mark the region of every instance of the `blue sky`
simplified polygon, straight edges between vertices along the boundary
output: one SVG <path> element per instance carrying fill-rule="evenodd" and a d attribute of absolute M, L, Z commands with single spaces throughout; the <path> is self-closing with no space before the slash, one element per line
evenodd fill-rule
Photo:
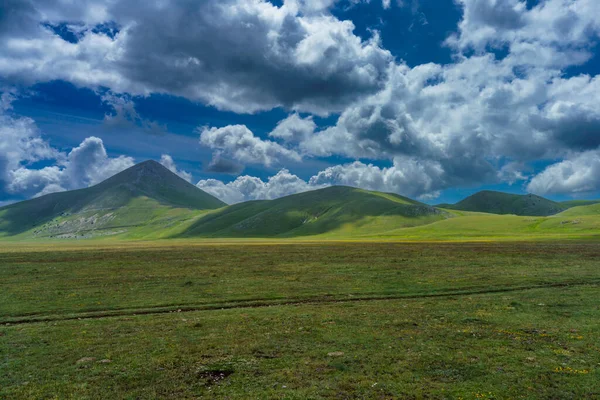
<path fill-rule="evenodd" d="M 9 1 L 0 6 L 6 18 L 0 21 L 0 85 L 2 96 L 0 143 L 0 204 L 58 191 L 90 186 L 139 161 L 155 159 L 194 184 L 229 202 L 275 197 L 335 184 L 394 192 L 431 203 L 454 202 L 481 189 L 540 194 L 556 200 L 600 197 L 600 70 L 597 45 L 600 28 L 600 8 L 596 1 L 442 0 L 364 1 L 306 0 L 272 1 L 228 0 L 220 3 L 184 1 L 148 3 L 90 0 L 75 4 L 64 1 Z"/>

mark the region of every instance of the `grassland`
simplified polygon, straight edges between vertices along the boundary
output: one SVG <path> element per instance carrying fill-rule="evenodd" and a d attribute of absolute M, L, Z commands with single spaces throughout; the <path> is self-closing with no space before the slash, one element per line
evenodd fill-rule
<path fill-rule="evenodd" d="M 230 241 L 224 244 L 205 242 L 85 243 L 1 245 L 0 256 L 0 398 L 118 399 L 123 398 L 457 398 L 471 399 L 546 398 L 600 398 L 600 311 L 597 300 L 600 293 L 600 242 L 499 243 L 319 243 Z"/>

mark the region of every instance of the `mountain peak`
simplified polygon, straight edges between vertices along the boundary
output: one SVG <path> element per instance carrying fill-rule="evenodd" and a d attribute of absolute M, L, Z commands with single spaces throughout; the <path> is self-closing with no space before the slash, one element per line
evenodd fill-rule
<path fill-rule="evenodd" d="M 443 205 L 447 208 L 464 211 L 483 212 L 497 214 L 511 214 L 527 216 L 546 216 L 553 215 L 565 210 L 567 208 L 555 202 L 533 194 L 520 195 L 488 190 L 484 190 L 476 193 L 453 205 Z"/>
<path fill-rule="evenodd" d="M 151 214 L 156 210 L 166 211 L 171 209 L 204 210 L 216 209 L 227 205 L 221 201 L 178 176 L 156 161 L 149 160 L 133 166 L 92 187 L 70 191 L 54 193 L 12 205 L 2 210 L 0 222 L 0 237 L 3 231 L 7 234 L 14 235 L 35 227 L 37 234 L 69 234 L 73 231 L 92 231 L 107 228 L 116 224 L 121 228 L 133 225 L 139 226 L 149 223 L 156 215 Z M 54 221 L 51 229 L 45 224 Z"/>

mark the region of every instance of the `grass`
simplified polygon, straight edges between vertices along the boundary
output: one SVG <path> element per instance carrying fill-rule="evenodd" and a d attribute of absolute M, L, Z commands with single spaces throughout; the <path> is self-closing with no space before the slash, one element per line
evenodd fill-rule
<path fill-rule="evenodd" d="M 182 233 L 182 237 L 297 237 L 324 234 L 331 236 L 346 236 L 358 232 L 363 235 L 399 227 L 413 226 L 430 223 L 445 218 L 445 213 L 423 204 L 394 194 L 375 192 L 340 186 L 327 188 L 293 195 L 269 201 L 250 201 L 207 213 Z"/>
<path fill-rule="evenodd" d="M 599 398 L 600 358 L 599 260 L 600 246 L 597 242 L 501 243 L 316 243 L 231 241 L 224 244 L 204 242 L 111 243 L 90 241 L 52 246 L 26 244 L 0 247 L 0 398 L 69 398 L 84 399 L 107 398 L 457 398 L 572 398 Z"/>
<path fill-rule="evenodd" d="M 542 197 L 530 194 L 526 195 L 519 195 L 501 192 L 491 191 L 481 191 L 472 195 L 453 205 L 445 204 L 440 206 L 453 209 L 467 211 L 483 212 L 497 214 L 511 214 L 525 216 L 547 216 L 556 214 L 567 209 L 570 205 L 555 202 Z"/>

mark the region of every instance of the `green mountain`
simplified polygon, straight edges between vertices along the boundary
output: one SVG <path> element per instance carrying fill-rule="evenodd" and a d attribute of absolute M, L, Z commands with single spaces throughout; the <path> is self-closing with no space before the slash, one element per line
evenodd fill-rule
<path fill-rule="evenodd" d="M 234 205 L 208 213 L 193 223 L 182 235 L 189 237 L 292 237 L 313 235 L 342 236 L 355 236 L 375 234 L 398 228 L 422 225 L 447 218 L 448 214 L 435 208 L 407 198 L 394 194 L 376 192 L 341 186 L 335 186 L 317 190 L 296 194 L 270 201 L 252 201 Z"/>
<path fill-rule="evenodd" d="M 533 195 L 518 195 L 489 191 L 479 192 L 454 205 L 444 205 L 443 210 L 395 194 L 370 191 L 349 187 L 337 186 L 296 194 L 273 200 L 251 201 L 229 206 L 172 173 L 157 162 L 147 161 L 122 172 L 90 188 L 51 194 L 0 208 L 0 237 L 12 240 L 105 238 L 128 239 L 194 238 L 278 238 L 311 237 L 322 239 L 385 238 L 395 237 L 409 240 L 432 239 L 454 240 L 483 237 L 514 238 L 519 237 L 596 235 L 600 228 L 600 202 L 582 201 L 558 203 Z"/>
<path fill-rule="evenodd" d="M 561 212 L 569 207 L 533 194 L 521 195 L 492 191 L 480 191 L 453 205 L 444 204 L 437 207 L 463 211 L 481 212 L 495 214 L 512 214 L 522 216 L 547 216 L 556 214 Z"/>
<path fill-rule="evenodd" d="M 560 202 L 561 205 L 567 208 L 592 205 L 600 203 L 600 200 L 571 200 L 567 201 L 564 201 Z"/>
<path fill-rule="evenodd" d="M 110 235 L 124 233 L 136 228 L 143 228 L 153 224 L 155 229 L 164 229 L 198 214 L 196 210 L 208 210 L 223 207 L 224 203 L 184 180 L 155 161 L 147 161 L 136 165 L 94 186 L 84 189 L 50 194 L 0 208 L 0 236 L 53 237 L 84 237 Z"/>

